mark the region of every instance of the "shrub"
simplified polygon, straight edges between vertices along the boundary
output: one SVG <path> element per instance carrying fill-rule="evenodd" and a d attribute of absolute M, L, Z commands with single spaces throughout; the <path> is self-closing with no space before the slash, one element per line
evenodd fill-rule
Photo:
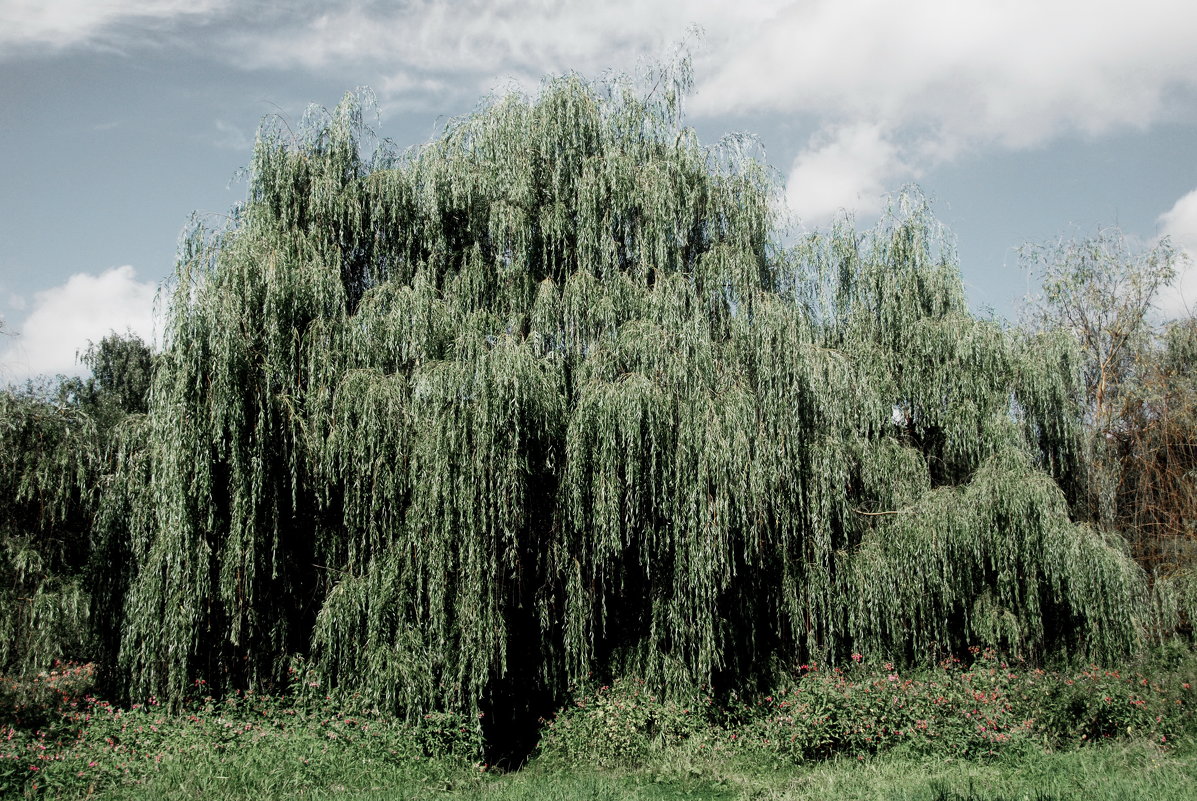
<path fill-rule="evenodd" d="M 1197 719 L 1192 708 L 1192 678 L 1197 675 L 1197 657 L 1189 649 L 1160 652 L 1152 659 L 1114 669 L 1089 666 L 1082 670 L 1052 670 L 1002 658 L 992 650 L 973 649 L 971 661 L 949 658 L 934 668 L 908 672 L 889 662 L 871 662 L 858 655 L 844 668 L 805 664 L 795 670 L 791 682 L 770 693 L 716 704 L 709 695 L 686 705 L 655 697 L 640 681 L 625 679 L 581 693 L 546 726 L 541 752 L 574 762 L 610 766 L 637 763 L 678 746 L 748 753 L 791 762 L 890 751 L 978 758 L 1022 755 L 1035 748 L 1069 748 L 1118 737 L 1145 738 L 1162 747 L 1196 739 Z"/>
<path fill-rule="evenodd" d="M 1091 665 L 1082 671 L 1049 671 L 1020 662 L 1006 661 L 992 651 L 975 649 L 971 665 L 951 657 L 935 669 L 904 673 L 890 663 L 823 669 L 813 665 L 802 665 L 793 686 L 780 689 L 756 702 L 759 711 L 737 736 L 744 746 L 769 750 L 796 759 L 818 758 L 838 753 L 860 754 L 898 748 L 924 753 L 943 753 L 974 757 L 1019 753 L 1032 746 L 1065 747 L 1121 736 L 1140 736 L 1164 745 L 1193 737 L 1197 726 L 1191 706 L 1191 681 L 1196 663 L 1192 654 L 1179 660 L 1171 654 L 1172 668 L 1163 667 L 1158 659 L 1129 668 L 1107 669 Z"/>
<path fill-rule="evenodd" d="M 1034 718 L 1027 714 L 1018 696 L 1027 676 L 987 655 L 969 668 L 953 657 L 941 663 L 937 669 L 906 673 L 891 663 L 826 669 L 815 665 L 802 665 L 794 686 L 781 688 L 758 702 L 759 712 L 745 729 L 742 739 L 746 746 L 763 747 L 795 759 L 812 759 L 839 753 L 866 754 L 894 748 L 972 756 L 985 755 L 1026 747 L 1036 734 Z"/>
<path fill-rule="evenodd" d="M 665 750 L 711 727 L 706 713 L 712 702 L 710 697 L 697 697 L 688 705 L 660 698 L 647 690 L 643 680 L 617 679 L 612 684 L 584 689 L 552 720 L 546 722 L 540 746 L 541 753 L 552 759 L 603 766 L 627 765 L 643 760 L 653 752 Z"/>

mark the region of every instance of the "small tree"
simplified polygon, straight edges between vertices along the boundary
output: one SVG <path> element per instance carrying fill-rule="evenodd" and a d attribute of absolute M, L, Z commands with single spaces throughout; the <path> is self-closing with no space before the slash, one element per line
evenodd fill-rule
<path fill-rule="evenodd" d="M 60 382 L 41 385 L 30 384 L 23 390 L 0 390 L 0 674 L 21 674 L 47 668 L 52 660 L 86 656 L 89 643 L 89 602 L 81 574 L 88 557 L 88 532 L 94 505 L 99 446 L 94 423 L 75 403 L 61 401 Z"/>
<path fill-rule="evenodd" d="M 1136 559 L 1155 577 L 1163 629 L 1190 623 L 1197 611 L 1197 583 L 1193 570 L 1197 560 L 1197 415 L 1197 324 L 1192 317 L 1162 324 L 1153 312 L 1153 300 L 1172 281 L 1185 256 L 1166 240 L 1136 253 L 1117 229 L 1106 229 L 1091 239 L 1025 247 L 1023 260 L 1042 277 L 1043 294 L 1029 303 L 1029 317 L 1035 328 L 1067 331 L 1079 345 L 1083 358 L 1088 421 L 1088 483 L 1075 508 L 1079 514 L 1123 532 Z"/>
<path fill-rule="evenodd" d="M 1077 240 L 1061 239 L 1051 243 L 1026 245 L 1019 251 L 1024 264 L 1041 278 L 1042 295 L 1031 299 L 1028 308 L 1030 320 L 1035 327 L 1066 330 L 1078 340 L 1085 358 L 1084 379 L 1093 421 L 1098 431 L 1109 431 L 1117 414 L 1119 392 L 1136 381 L 1143 370 L 1143 358 L 1152 345 L 1157 332 L 1151 314 L 1158 293 L 1173 280 L 1181 255 L 1167 239 L 1136 253 L 1118 228 L 1105 228 L 1092 238 Z"/>
<path fill-rule="evenodd" d="M 150 349 L 136 335 L 112 335 L 89 347 L 82 360 L 94 370 L 92 378 L 64 377 L 29 382 L 24 388 L 0 391 L 0 673 L 24 673 L 46 668 L 53 659 L 97 658 L 120 628 L 122 579 L 128 567 L 128 543 L 104 538 L 105 526 L 94 526 L 97 514 L 129 514 L 117 508 L 118 492 L 103 492 L 128 436 L 122 423 L 145 411 L 153 358 Z"/>
<path fill-rule="evenodd" d="M 90 343 L 80 359 L 92 370 L 92 376 L 87 382 L 87 389 L 94 407 L 93 412 L 110 426 L 128 414 L 144 414 L 147 410 L 154 360 L 152 349 L 138 336 L 130 332 L 124 335 L 113 333 L 101 339 L 99 343 Z"/>

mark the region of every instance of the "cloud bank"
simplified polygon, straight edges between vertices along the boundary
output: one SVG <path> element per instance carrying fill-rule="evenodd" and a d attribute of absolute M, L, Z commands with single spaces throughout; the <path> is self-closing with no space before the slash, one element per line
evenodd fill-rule
<path fill-rule="evenodd" d="M 1000 3 L 966 3 L 922 0 L 894 3 L 873 0 L 791 3 L 757 30 L 726 38 L 700 83 L 692 108 L 696 113 L 773 113 L 815 118 L 831 135 L 813 142 L 794 159 L 788 193 L 815 223 L 833 214 L 844 182 L 872 191 L 977 150 L 1035 148 L 1065 136 L 1096 136 L 1119 130 L 1141 130 L 1191 111 L 1197 91 L 1197 5 L 1154 0 L 1132 3 L 1103 0 L 1010 0 Z M 855 146 L 866 151 L 842 172 L 812 182 L 811 164 L 827 163 L 834 152 L 849 154 Z M 876 205 L 875 196 L 857 208 L 863 212 Z M 860 138 L 866 130 L 873 145 Z"/>
<path fill-rule="evenodd" d="M 0 337 L 0 380 L 18 382 L 40 375 L 79 375 L 88 371 L 78 361 L 78 354 L 86 349 L 89 341 L 96 342 L 112 332 L 123 333 L 129 331 L 152 343 L 154 332 L 153 310 L 157 287 L 155 283 L 138 281 L 133 267 L 125 265 L 109 269 L 99 274 L 76 273 L 65 284 L 36 293 L 30 310 L 22 324 L 10 324 L 10 332 L 16 335 Z"/>
<path fill-rule="evenodd" d="M 866 213 L 877 208 L 881 194 L 938 165 L 977 150 L 1039 147 L 1063 136 L 1096 136 L 1119 130 L 1142 129 L 1191 111 L 1197 92 L 1197 5 L 1168 0 L 1005 0 L 999 3 L 962 3 L 957 0 L 773 0 L 732 3 L 710 0 L 685 3 L 613 0 L 603 3 L 575 0 L 469 0 L 452 4 L 419 0 L 401 4 L 345 2 L 322 6 L 318 13 L 279 18 L 270 30 L 248 28 L 231 39 L 246 67 L 368 73 L 385 107 L 420 106 L 454 92 L 467 99 L 510 82 L 527 89 L 543 75 L 571 69 L 593 75 L 605 69 L 632 70 L 642 59 L 666 56 L 691 24 L 706 31 L 694 47 L 696 90 L 690 108 L 695 115 L 785 115 L 805 121 L 819 132 L 789 166 L 788 199 L 805 221 L 819 224 L 843 206 Z"/>
<path fill-rule="evenodd" d="M 1160 216 L 1159 223 L 1162 236 L 1169 236 L 1174 246 L 1186 256 L 1180 268 L 1174 284 L 1162 294 L 1159 303 L 1161 312 L 1167 317 L 1172 318 L 1197 313 L 1197 188 L 1177 200 L 1171 209 Z"/>
<path fill-rule="evenodd" d="M 1193 31 L 1197 29 L 1197 6 L 1166 0 L 1009 0 L 999 3 L 964 3 L 941 0 L 909 0 L 899 4 L 877 0 L 790 3 L 775 18 L 721 53 L 718 67 L 702 85 L 694 107 L 700 112 L 772 111 L 870 119 L 881 124 L 929 126 L 941 136 L 978 138 L 1014 147 L 1033 145 L 1064 132 L 1102 133 L 1116 126 L 1147 126 L 1167 113 L 1166 102 L 1173 89 L 1197 87 L 1197 55 Z"/>
<path fill-rule="evenodd" d="M 85 46 L 118 47 L 136 42 L 133 34 L 183 21 L 202 22 L 211 18 L 229 5 L 229 0 L 0 0 L 0 57 Z"/>
<path fill-rule="evenodd" d="M 883 195 L 894 182 L 917 177 L 917 170 L 906 164 L 898 148 L 878 124 L 859 123 L 817 133 L 809 145 L 794 161 L 786 180 L 786 198 L 790 211 L 803 223 L 815 225 L 822 223 L 841 211 L 851 211 L 868 217 L 880 211 Z"/>
<path fill-rule="evenodd" d="M 511 85 L 532 89 L 543 75 L 572 70 L 594 76 L 608 69 L 632 71 L 645 59 L 667 58 L 691 25 L 704 29 L 702 40 L 692 42 L 697 85 L 689 110 L 698 117 L 757 115 L 794 119 L 816 133 L 788 166 L 787 198 L 804 222 L 819 225 L 843 207 L 865 214 L 877 210 L 881 194 L 963 154 L 1044 146 L 1063 137 L 1146 129 L 1165 121 L 1197 122 L 1197 4 L 1165 0 L 1012 0 L 974 4 L 951 0 L 695 0 L 686 4 L 657 0 L 407 0 L 332 0 L 281 5 L 260 0 L 0 0 L 0 54 L 22 47 L 137 46 L 139 31 L 172 29 L 197 58 L 214 58 L 247 70 L 303 71 L 374 87 L 386 112 L 465 106 L 480 94 Z"/>

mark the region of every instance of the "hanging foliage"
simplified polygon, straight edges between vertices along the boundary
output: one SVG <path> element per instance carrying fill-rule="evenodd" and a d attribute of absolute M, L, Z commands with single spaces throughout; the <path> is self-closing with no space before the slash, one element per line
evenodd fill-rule
<path fill-rule="evenodd" d="M 365 158 L 361 94 L 307 119 L 299 134 L 267 125 L 256 142 L 247 200 L 226 230 L 196 229 L 181 253 L 149 415 L 124 440 L 98 525 L 104 542 L 127 542 L 119 664 L 129 692 L 179 698 L 197 676 L 224 688 L 282 681 L 292 655 L 306 654 L 323 680 L 410 716 L 443 709 L 520 715 L 593 673 L 636 673 L 667 693 L 767 680 L 776 667 L 869 651 L 917 661 L 987 643 L 1036 656 L 1066 651 L 1107 657 L 1137 646 L 1150 613 L 1141 572 L 1114 537 L 1072 523 L 1062 485 L 1077 461 L 1081 390 L 1075 353 L 1060 339 L 1027 336 L 969 314 L 952 248 L 919 195 L 902 195 L 874 231 L 861 235 L 845 224 L 782 249 L 773 232 L 769 173 L 731 146 L 704 147 L 681 121 L 684 69 L 645 94 L 621 82 L 593 85 L 573 76 L 548 81 L 536 97 L 505 96 L 454 122 L 430 144 L 399 154 L 383 146 Z"/>
<path fill-rule="evenodd" d="M 48 668 L 54 659 L 79 658 L 87 653 L 89 601 L 79 576 L 87 558 L 87 530 L 99 453 L 95 427 L 90 418 L 80 410 L 66 387 L 59 393 L 48 387 L 30 387 L 25 390 L 0 392 L 0 675 L 23 675 Z"/>
<path fill-rule="evenodd" d="M 112 334 L 89 346 L 82 358 L 97 374 L 87 380 L 63 376 L 0 391 L 0 675 L 27 676 L 49 668 L 55 661 L 97 658 L 101 630 L 119 626 L 120 610 L 99 602 L 106 586 L 127 560 L 113 559 L 92 541 L 92 523 L 105 491 L 109 444 L 130 415 L 145 411 L 146 380 L 151 370 L 151 351 L 138 337 Z"/>

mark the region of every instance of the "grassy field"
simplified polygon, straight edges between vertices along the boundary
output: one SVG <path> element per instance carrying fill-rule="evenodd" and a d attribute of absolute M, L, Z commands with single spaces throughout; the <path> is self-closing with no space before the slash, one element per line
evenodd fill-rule
<path fill-rule="evenodd" d="M 440 761 L 398 765 L 367 754 L 355 757 L 345 753 L 303 771 L 269 745 L 251 746 L 226 756 L 177 754 L 136 778 L 91 790 L 99 797 L 111 799 L 368 799 L 477 798 L 498 801 L 567 801 L 699 799 L 786 799 L 820 801 L 859 799 L 909 799 L 913 801 L 1128 801 L 1188 801 L 1197 786 L 1197 756 L 1191 751 L 1163 751 L 1153 744 L 1131 741 L 998 761 L 916 758 L 893 755 L 863 759 L 840 758 L 807 765 L 777 765 L 749 759 L 696 759 L 684 754 L 643 766 L 607 769 L 535 760 L 518 772 L 492 773 L 469 764 Z M 87 797 L 90 788 L 82 787 L 43 794 L 29 791 L 11 797 Z"/>
<path fill-rule="evenodd" d="M 985 652 L 968 665 L 953 662 L 911 673 L 866 661 L 833 671 L 804 665 L 792 685 L 752 699 L 658 699 L 641 681 L 624 680 L 583 689 L 545 725 L 537 753 L 518 771 L 499 771 L 480 761 L 476 721 L 431 713 L 415 726 L 358 705 L 353 698 L 335 698 L 299 679 L 292 695 L 239 694 L 219 701 L 205 696 L 200 682 L 194 702 L 173 712 L 151 702 L 120 709 L 88 693 L 92 677 L 87 666 L 66 667 L 27 683 L 1 682 L 4 719 L 0 717 L 0 798 L 215 799 L 555 799 L 569 801 L 585 799 L 909 799 L 913 801 L 1064 801 L 1098 799 L 1179 801 L 1197 798 L 1197 732 L 1191 699 L 1197 661 L 1191 652 L 1173 654 L 1113 670 L 1094 666 L 1054 671 L 1007 663 Z"/>

